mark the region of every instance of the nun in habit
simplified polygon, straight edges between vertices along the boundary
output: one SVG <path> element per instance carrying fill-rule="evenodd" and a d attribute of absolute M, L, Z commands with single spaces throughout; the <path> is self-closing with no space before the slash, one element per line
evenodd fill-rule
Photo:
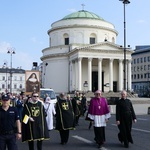
<path fill-rule="evenodd" d="M 48 128 L 48 130 L 52 130 L 54 128 L 53 123 L 53 117 L 56 113 L 54 103 L 51 103 L 51 98 L 49 97 L 47 97 L 44 103 L 44 106 L 46 114 L 47 114 L 46 119 L 47 124 Z"/>

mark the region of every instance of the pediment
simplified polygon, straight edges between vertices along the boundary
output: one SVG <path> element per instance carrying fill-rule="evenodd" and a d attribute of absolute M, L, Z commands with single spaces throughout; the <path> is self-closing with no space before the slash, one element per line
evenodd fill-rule
<path fill-rule="evenodd" d="M 94 44 L 92 44 L 85 46 L 77 47 L 73 50 L 80 50 L 89 51 L 90 49 L 90 51 L 94 50 L 99 51 L 121 51 L 121 52 L 125 49 L 119 46 L 121 45 L 116 44 L 106 41 L 107 42 L 102 42 Z M 132 53 L 131 49 L 127 48 L 126 50 Z"/>

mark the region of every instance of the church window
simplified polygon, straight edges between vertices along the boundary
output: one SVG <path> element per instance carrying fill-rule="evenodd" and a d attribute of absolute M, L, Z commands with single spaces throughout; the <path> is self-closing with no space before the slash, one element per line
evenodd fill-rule
<path fill-rule="evenodd" d="M 91 44 L 95 44 L 96 42 L 96 36 L 93 32 L 90 36 L 90 37 L 89 41 L 90 39 L 89 43 Z"/>
<path fill-rule="evenodd" d="M 65 45 L 69 45 L 69 36 L 66 32 L 63 36 L 64 38 L 64 43 Z"/>
<path fill-rule="evenodd" d="M 90 38 L 90 44 L 95 44 L 95 38 Z"/>
<path fill-rule="evenodd" d="M 65 45 L 69 45 L 69 38 L 65 38 Z"/>

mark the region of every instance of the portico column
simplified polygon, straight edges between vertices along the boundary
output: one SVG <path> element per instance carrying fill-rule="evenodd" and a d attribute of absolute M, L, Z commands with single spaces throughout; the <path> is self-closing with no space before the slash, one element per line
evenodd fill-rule
<path fill-rule="evenodd" d="M 92 58 L 88 58 L 88 91 L 92 91 L 92 88 L 91 84 L 92 82 L 91 83 L 92 75 L 92 68 L 91 70 L 92 66 Z"/>
<path fill-rule="evenodd" d="M 76 70 L 75 65 L 75 60 L 73 60 L 72 63 L 72 86 L 74 91 L 76 89 L 75 85 L 76 77 L 76 73 L 75 68 Z"/>
<path fill-rule="evenodd" d="M 75 60 L 75 90 L 78 90 L 78 69 L 77 60 Z"/>
<path fill-rule="evenodd" d="M 110 83 L 109 91 L 113 91 L 113 59 L 110 59 L 109 64 L 109 85 Z"/>
<path fill-rule="evenodd" d="M 123 60 L 121 59 L 119 59 L 119 91 L 122 91 L 123 89 L 123 62 L 122 64 Z"/>
<path fill-rule="evenodd" d="M 72 60 L 70 60 L 70 91 L 74 91 L 75 89 L 75 62 Z"/>
<path fill-rule="evenodd" d="M 132 89 L 131 84 L 131 60 L 128 60 L 128 75 L 127 73 L 128 77 L 128 82 L 127 80 L 128 84 L 127 83 L 128 87 L 128 89 L 127 87 L 128 91 L 131 91 L 131 87 Z"/>
<path fill-rule="evenodd" d="M 78 58 L 78 90 L 81 91 L 81 70 L 82 72 L 81 64 L 82 58 Z"/>
<path fill-rule="evenodd" d="M 98 58 L 98 89 L 102 90 L 102 58 Z"/>

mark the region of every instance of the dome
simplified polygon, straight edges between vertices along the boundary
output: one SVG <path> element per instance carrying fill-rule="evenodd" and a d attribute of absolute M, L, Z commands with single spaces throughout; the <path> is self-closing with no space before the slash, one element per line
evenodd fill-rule
<path fill-rule="evenodd" d="M 80 10 L 80 11 L 72 13 L 64 17 L 62 20 L 71 19 L 81 19 L 79 18 L 86 19 L 91 19 L 104 20 L 104 19 L 97 15 L 91 12 L 86 11 L 84 10 Z"/>

